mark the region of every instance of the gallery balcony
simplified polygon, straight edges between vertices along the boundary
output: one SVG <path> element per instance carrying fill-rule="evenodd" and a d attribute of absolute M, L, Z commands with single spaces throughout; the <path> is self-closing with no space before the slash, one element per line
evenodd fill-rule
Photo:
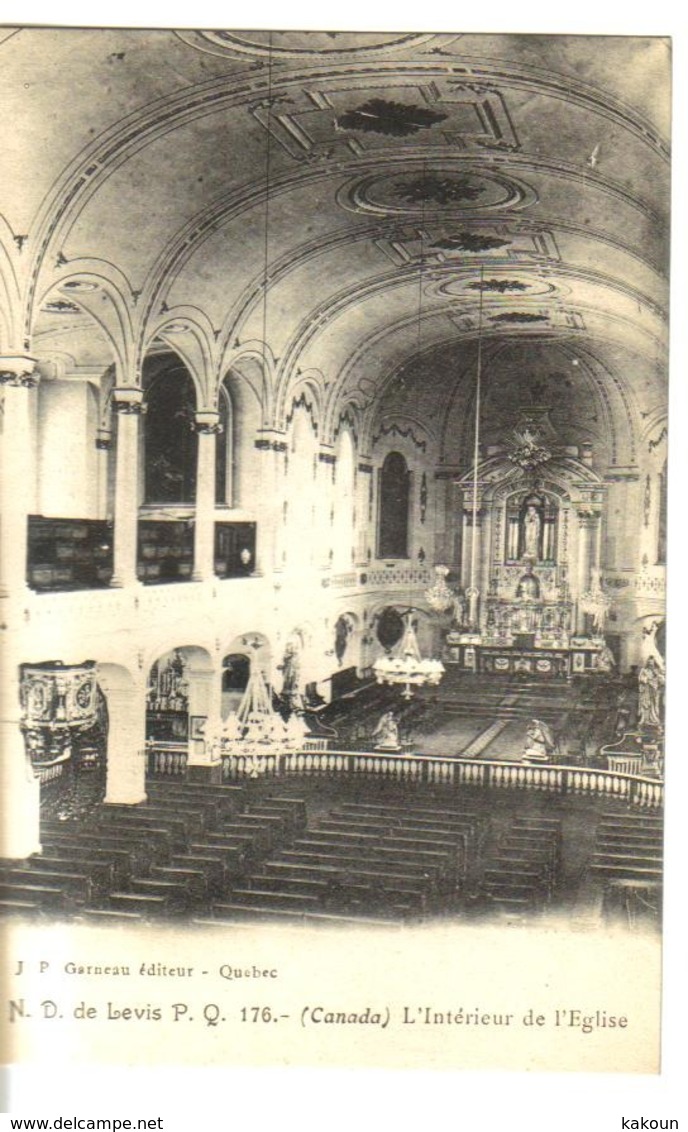
<path fill-rule="evenodd" d="M 109 587 L 113 576 L 114 527 L 111 521 L 84 519 L 49 518 L 32 514 L 28 519 L 27 586 L 38 594 L 85 590 L 101 590 Z M 138 521 L 137 578 L 147 586 L 191 581 L 194 565 L 194 518 L 180 520 L 143 518 Z M 254 571 L 256 559 L 256 523 L 223 521 L 214 524 L 214 569 L 216 577 L 224 579 L 249 577 Z"/>

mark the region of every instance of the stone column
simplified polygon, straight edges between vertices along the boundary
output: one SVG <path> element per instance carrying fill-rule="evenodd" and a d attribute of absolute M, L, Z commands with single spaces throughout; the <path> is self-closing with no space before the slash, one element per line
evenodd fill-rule
<path fill-rule="evenodd" d="M 114 519 L 114 570 L 111 586 L 122 587 L 137 583 L 138 485 L 139 446 L 139 421 L 146 408 L 143 404 L 143 392 L 139 387 L 114 388 L 112 395 L 112 406 L 117 415 L 117 432 Z"/>
<path fill-rule="evenodd" d="M 464 588 L 471 585 L 471 566 L 473 558 L 473 547 L 475 539 L 475 583 L 477 588 L 480 584 L 481 564 L 481 537 L 483 516 L 479 510 L 476 515 L 474 528 L 472 512 L 464 510 L 463 517 L 463 523 L 461 553 L 461 583 Z"/>
<path fill-rule="evenodd" d="M 344 572 L 351 568 L 350 562 L 336 564 L 336 555 L 335 551 L 337 523 L 340 518 L 337 513 L 335 484 L 337 472 L 337 461 L 334 453 L 319 451 L 316 460 L 312 497 L 312 518 L 309 529 L 315 536 L 312 546 L 312 558 L 308 565 L 313 565 L 320 569 L 335 568 Z"/>
<path fill-rule="evenodd" d="M 274 570 L 282 570 L 282 556 L 285 540 L 282 502 L 288 457 L 287 446 L 282 434 L 274 434 L 272 439 L 262 435 L 255 442 L 256 478 L 260 488 L 260 497 L 257 502 L 257 532 L 256 563 L 258 572 L 269 575 Z"/>
<path fill-rule="evenodd" d="M 595 548 L 595 540 L 599 519 L 597 514 L 589 510 L 580 510 L 577 512 L 579 525 L 578 538 L 577 586 L 577 595 L 579 603 L 578 621 L 577 625 L 579 633 L 583 633 L 585 629 L 585 616 L 580 610 L 580 599 L 583 594 L 590 589 L 592 574 L 591 570 L 593 563 L 593 552 Z"/>
<path fill-rule="evenodd" d="M 193 668 L 191 663 L 187 669 L 189 689 L 188 713 L 190 722 L 193 718 L 203 720 L 202 729 L 203 734 L 196 737 L 189 735 L 188 752 L 188 765 L 206 765 L 212 761 L 212 744 L 219 734 L 221 723 L 220 702 L 221 678 L 211 671 Z"/>
<path fill-rule="evenodd" d="M 34 358 L 19 355 L 0 357 L 0 394 L 2 398 L 2 443 L 0 447 L 0 597 L 5 598 L 22 593 L 26 587 L 28 532 L 28 515 L 31 509 L 35 484 L 35 455 L 32 433 L 30 402 L 39 379 Z"/>
<path fill-rule="evenodd" d="M 107 519 L 108 495 L 108 477 L 109 455 L 112 445 L 112 436 L 109 429 L 98 428 L 95 444 L 97 452 L 97 514 L 100 519 Z"/>
<path fill-rule="evenodd" d="M 2 820 L 0 824 L 0 859 L 23 859 L 40 850 L 39 818 L 40 814 L 40 789 L 38 779 L 34 774 L 26 754 L 24 738 L 20 726 L 22 715 L 19 696 L 19 667 L 3 648 L 2 669 L 0 680 L 0 787 L 3 804 Z"/>
<path fill-rule="evenodd" d="M 373 470 L 372 464 L 366 460 L 358 461 L 356 483 L 356 511 L 355 534 L 356 546 L 355 565 L 364 566 L 368 564 L 367 550 L 370 546 L 372 558 L 372 550 L 375 545 L 375 535 L 372 504 Z"/>
<path fill-rule="evenodd" d="M 146 799 L 146 751 L 145 747 L 146 717 L 145 685 L 143 681 L 113 679 L 107 674 L 99 673 L 99 683 L 107 701 L 108 715 L 107 766 L 106 791 L 105 802 L 115 804 L 136 804 Z"/>
<path fill-rule="evenodd" d="M 192 581 L 205 581 L 214 577 L 214 536 L 216 473 L 216 438 L 222 431 L 218 413 L 211 411 L 198 411 L 195 416 L 195 428 L 198 435 L 194 543 L 194 566 L 192 576 Z"/>
<path fill-rule="evenodd" d="M 476 511 L 475 518 L 472 512 L 464 512 L 464 519 L 462 555 L 462 581 L 468 601 L 468 620 L 470 629 L 475 632 L 479 627 L 479 608 L 480 604 L 482 521 L 483 517 L 480 511 Z"/>

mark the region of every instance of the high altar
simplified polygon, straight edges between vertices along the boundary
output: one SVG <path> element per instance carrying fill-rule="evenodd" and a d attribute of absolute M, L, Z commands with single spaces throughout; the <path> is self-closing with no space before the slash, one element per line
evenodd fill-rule
<path fill-rule="evenodd" d="M 500 675 L 523 674 L 543 679 L 609 672 L 615 661 L 602 635 L 606 598 L 600 587 L 600 532 L 604 500 L 604 484 L 593 469 L 591 452 L 586 448 L 556 446 L 546 434 L 547 415 L 544 411 L 538 427 L 527 421 L 520 434 L 521 447 L 509 450 L 501 446 L 490 447 L 475 473 L 467 474 L 458 481 L 462 491 L 461 584 L 468 600 L 458 602 L 455 623 L 446 636 L 446 659 L 468 670 Z M 477 590 L 477 599 L 472 624 L 468 610 L 472 590 Z"/>

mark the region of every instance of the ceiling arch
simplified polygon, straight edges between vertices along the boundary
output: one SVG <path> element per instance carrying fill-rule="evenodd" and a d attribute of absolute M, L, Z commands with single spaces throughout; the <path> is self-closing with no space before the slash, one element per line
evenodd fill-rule
<path fill-rule="evenodd" d="M 2 321 L 7 347 L 58 346 L 71 311 L 42 309 L 66 280 L 99 281 L 97 295 L 61 296 L 97 320 L 88 360 L 109 365 L 115 348 L 119 384 L 137 383 L 145 347 L 158 338 L 184 355 L 211 406 L 224 373 L 251 357 L 260 366 L 261 427 L 283 429 L 305 373 L 313 375 L 327 437 L 347 404 L 356 404 L 370 436 L 376 413 L 410 412 L 404 386 L 427 387 L 427 405 L 436 414 L 448 409 L 446 391 L 473 356 L 478 333 L 499 366 L 517 358 L 578 358 L 620 428 L 635 438 L 638 414 L 655 414 L 665 401 L 669 192 L 668 41 L 656 38 L 395 33 L 196 31 L 22 28 L 2 45 L 5 151 L 18 171 L 0 190 L 0 268 L 9 316 Z M 19 147 L 42 157 L 24 166 L 16 159 Z M 433 435 L 446 434 L 446 421 L 427 422 Z"/>

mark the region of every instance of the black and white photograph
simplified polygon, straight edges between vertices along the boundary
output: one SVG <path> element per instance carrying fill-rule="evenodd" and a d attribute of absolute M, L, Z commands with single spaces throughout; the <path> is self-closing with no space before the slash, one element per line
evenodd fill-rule
<path fill-rule="evenodd" d="M 5 1060 L 29 1063 L 46 1055 L 98 1062 L 283 1064 L 659 1073 L 666 751 L 671 43 L 669 36 L 29 26 L 0 28 L 3 175 L 0 187 L 0 582 L 2 601 L 2 844 L 0 851 Z"/>

